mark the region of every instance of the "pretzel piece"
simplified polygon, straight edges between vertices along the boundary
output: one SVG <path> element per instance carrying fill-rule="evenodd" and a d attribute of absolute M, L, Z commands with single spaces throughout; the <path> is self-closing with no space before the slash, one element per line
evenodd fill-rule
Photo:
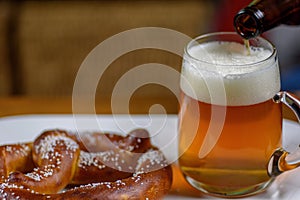
<path fill-rule="evenodd" d="M 115 181 L 121 179 L 131 176 L 135 171 L 134 163 L 136 163 L 140 154 L 145 152 L 152 147 L 149 137 L 149 133 L 143 129 L 137 129 L 132 131 L 125 137 L 114 134 L 100 134 L 102 133 L 85 134 L 77 137 L 77 141 L 80 141 L 81 149 L 85 148 L 92 151 L 92 152 L 81 151 L 77 168 L 71 184 L 85 184 L 95 182 Z M 81 146 L 85 145 L 85 147 Z"/>
<path fill-rule="evenodd" d="M 75 170 L 80 151 L 78 144 L 67 135 L 58 131 L 48 131 L 39 136 L 34 142 L 33 154 L 33 158 L 37 167 L 31 172 L 25 174 L 21 172 L 13 172 L 8 176 L 7 183 L 18 185 L 35 191 L 41 193 L 56 193 L 60 191 L 68 185 L 72 179 L 74 175 Z"/>
<path fill-rule="evenodd" d="M 28 172 L 32 170 L 34 166 L 34 164 L 32 160 L 32 143 L 24 143 L 22 144 L 14 144 L 2 146 L 0 146 L 0 178 L 1 182 L 5 180 L 11 172 L 16 171 Z"/>

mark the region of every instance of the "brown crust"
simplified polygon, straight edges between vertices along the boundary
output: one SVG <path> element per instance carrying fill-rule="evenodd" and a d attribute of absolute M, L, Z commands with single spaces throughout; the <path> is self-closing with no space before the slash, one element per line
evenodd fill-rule
<path fill-rule="evenodd" d="M 21 144 L 14 144 L 2 146 L 0 146 L 0 178 L 1 182 L 6 178 L 7 178 L 10 172 L 17 171 L 28 172 L 32 170 L 34 166 L 34 164 L 32 160 L 32 143 L 25 143 Z"/>
<path fill-rule="evenodd" d="M 38 194 L 33 191 L 28 190 L 21 188 L 14 187 L 13 185 L 0 185 L 0 196 L 10 199 L 28 200 L 37 199 L 44 200 L 42 199 L 65 200 L 92 199 L 104 199 L 108 200 L 123 199 L 147 199 L 152 200 L 161 199 L 169 190 L 171 186 L 172 179 L 172 175 L 171 166 L 166 167 L 152 172 L 140 174 L 134 177 L 127 178 L 120 181 L 102 183 L 91 184 L 69 190 L 63 193 L 57 194 Z"/>

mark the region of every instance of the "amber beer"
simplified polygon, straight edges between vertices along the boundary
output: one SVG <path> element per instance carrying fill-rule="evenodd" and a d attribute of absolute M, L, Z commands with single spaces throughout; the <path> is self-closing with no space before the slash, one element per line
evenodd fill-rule
<path fill-rule="evenodd" d="M 179 131 L 180 135 L 179 146 L 179 165 L 188 182 L 197 188 L 209 194 L 227 196 L 243 196 L 249 193 L 254 193 L 266 187 L 272 180 L 267 170 L 269 160 L 275 149 L 281 147 L 281 133 L 282 127 L 281 106 L 272 101 L 272 97 L 280 89 L 278 65 L 276 57 L 272 51 L 272 46 L 262 47 L 258 46 L 250 48 L 250 55 L 241 43 L 235 42 L 226 42 L 202 41 L 198 39 L 190 43 L 186 49 L 182 68 L 181 87 L 181 108 L 179 116 Z M 219 91 L 224 91 L 224 97 L 212 94 Z M 222 127 L 214 132 L 208 130 L 218 126 Z"/>

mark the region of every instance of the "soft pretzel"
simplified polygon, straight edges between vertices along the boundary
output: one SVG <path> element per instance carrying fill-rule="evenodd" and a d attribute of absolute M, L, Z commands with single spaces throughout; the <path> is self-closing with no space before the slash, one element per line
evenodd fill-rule
<path fill-rule="evenodd" d="M 151 145 L 148 132 L 142 129 L 138 129 L 129 133 L 125 138 L 114 134 L 99 134 L 75 136 L 64 131 L 47 131 L 35 140 L 33 150 L 33 160 L 38 166 L 30 175 L 17 172 L 10 174 L 6 182 L 0 184 L 0 197 L 8 199 L 77 199 L 81 198 L 86 199 L 157 199 L 162 197 L 170 189 L 172 178 L 172 172 L 162 153 Z M 37 185 L 36 181 L 47 165 L 49 164 L 50 160 L 44 153 L 46 149 L 52 152 L 62 146 L 69 150 L 68 145 L 72 143 L 72 151 L 66 153 L 73 158 L 71 166 L 63 168 L 67 170 L 61 170 L 56 161 L 52 166 L 58 166 L 59 169 L 55 168 L 57 176 L 42 176 L 43 183 Z M 58 142 L 51 142 L 54 146 L 44 147 L 41 142 L 45 140 L 45 137 L 55 135 L 61 137 L 62 141 Z M 65 187 L 68 183 L 73 183 L 77 184 L 88 183 L 87 185 L 68 190 L 59 194 L 53 194 Z M 83 151 L 90 149 L 95 152 L 89 152 Z M 61 187 L 54 187 L 54 183 L 58 184 Z M 60 164 L 64 158 L 60 158 L 58 163 Z M 104 141 L 103 136 L 110 139 Z M 26 178 L 36 178 L 36 180 L 31 180 Z M 78 155 L 79 147 L 82 149 Z M 96 140 L 91 140 L 91 138 L 96 138 Z M 100 147 L 95 144 L 101 144 Z"/>

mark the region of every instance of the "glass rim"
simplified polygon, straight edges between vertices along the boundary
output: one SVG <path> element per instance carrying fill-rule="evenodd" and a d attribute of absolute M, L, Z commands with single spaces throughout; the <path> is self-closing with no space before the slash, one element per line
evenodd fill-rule
<path fill-rule="evenodd" d="M 271 54 L 267 57 L 263 59 L 256 62 L 249 63 L 245 64 L 233 64 L 235 65 L 227 64 L 216 64 L 212 62 L 209 62 L 205 60 L 202 60 L 193 56 L 189 53 L 188 49 L 193 43 L 198 41 L 200 39 L 208 38 L 213 36 L 224 35 L 232 35 L 237 36 L 241 38 L 242 41 L 243 39 L 243 38 L 235 32 L 228 32 L 225 31 L 221 32 L 213 32 L 200 35 L 193 39 L 185 46 L 184 51 L 184 55 L 188 56 L 191 59 L 197 62 L 200 62 L 211 65 L 224 66 L 239 67 L 243 66 L 244 67 L 250 67 L 258 65 L 269 60 L 275 56 L 277 55 L 277 50 L 273 43 L 271 42 L 267 39 L 260 36 L 258 36 L 252 39 L 248 39 L 251 40 L 249 41 L 257 39 L 265 42 L 271 46 L 272 50 Z"/>

